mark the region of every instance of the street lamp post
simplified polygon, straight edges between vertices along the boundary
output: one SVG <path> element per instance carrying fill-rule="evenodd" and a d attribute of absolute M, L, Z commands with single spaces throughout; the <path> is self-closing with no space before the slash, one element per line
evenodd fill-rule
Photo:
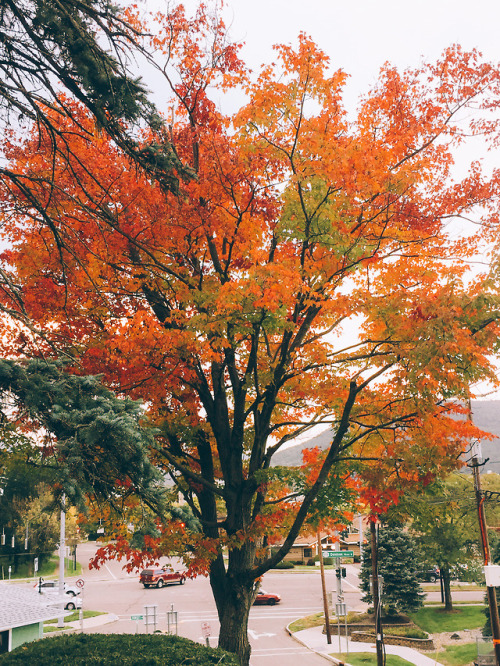
<path fill-rule="evenodd" d="M 62 495 L 62 506 L 60 516 L 60 532 L 59 555 L 59 594 L 61 598 L 61 602 L 63 601 L 64 589 L 64 578 L 65 556 L 65 494 Z M 60 628 L 64 627 L 64 613 L 62 612 L 60 618 L 59 616 L 57 626 Z M 61 604 L 62 610 L 64 610 L 64 603 Z"/>

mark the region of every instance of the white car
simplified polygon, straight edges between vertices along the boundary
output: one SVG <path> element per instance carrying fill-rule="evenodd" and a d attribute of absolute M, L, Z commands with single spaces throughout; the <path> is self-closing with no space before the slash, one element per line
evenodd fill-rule
<path fill-rule="evenodd" d="M 59 592 L 59 580 L 53 580 L 51 581 L 43 581 L 40 583 L 35 583 L 34 587 L 43 591 L 55 591 Z M 64 593 L 74 597 L 80 594 L 80 589 L 69 584 L 65 582 L 64 585 Z"/>
<path fill-rule="evenodd" d="M 65 610 L 73 610 L 81 608 L 82 604 L 81 598 L 68 594 L 59 595 L 58 590 L 46 590 L 41 593 L 41 595 L 48 605 L 59 605 L 63 602 Z"/>

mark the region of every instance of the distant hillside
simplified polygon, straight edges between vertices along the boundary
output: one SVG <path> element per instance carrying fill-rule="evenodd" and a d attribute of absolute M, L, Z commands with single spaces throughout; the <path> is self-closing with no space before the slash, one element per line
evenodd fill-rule
<path fill-rule="evenodd" d="M 481 430 L 497 435 L 495 440 L 483 440 L 481 445 L 483 459 L 490 458 L 484 467 L 484 472 L 491 471 L 500 474 L 500 400 L 472 401 L 473 416 L 474 422 Z M 327 430 L 312 438 L 299 443 L 277 453 L 273 457 L 273 465 L 288 466 L 296 466 L 302 464 L 302 450 L 306 448 L 313 448 L 317 446 L 321 449 L 327 448 L 331 442 L 331 432 Z"/>

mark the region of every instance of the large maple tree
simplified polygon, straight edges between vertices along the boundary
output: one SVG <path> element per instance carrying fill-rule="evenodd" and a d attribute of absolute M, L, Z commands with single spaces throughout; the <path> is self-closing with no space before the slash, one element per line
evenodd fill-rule
<path fill-rule="evenodd" d="M 497 350 L 498 295 L 494 276 L 469 276 L 470 260 L 497 237 L 499 172 L 483 175 L 476 161 L 462 180 L 453 179 L 454 152 L 472 134 L 494 144 L 498 131 L 499 69 L 458 47 L 448 49 L 438 62 L 402 72 L 385 65 L 376 86 L 361 100 L 356 114 L 348 114 L 341 103 L 346 74 L 330 70 L 327 56 L 303 34 L 296 47 L 278 46 L 275 61 L 253 78 L 228 40 L 222 21 L 202 6 L 194 18 L 188 19 L 180 7 L 154 20 L 154 31 L 145 31 L 132 10 L 126 16 L 139 51 L 156 70 L 168 95 L 162 132 L 183 170 L 181 181 L 159 157 L 154 170 L 136 158 L 142 141 L 154 163 L 157 130 L 146 122 L 130 151 L 67 88 L 59 106 L 43 107 L 48 126 L 3 140 L 10 167 L 2 170 L 2 209 L 1 300 L 7 323 L 2 340 L 5 354 L 58 356 L 71 361 L 76 373 L 101 373 L 113 390 L 144 401 L 158 433 L 151 455 L 156 465 L 170 475 L 202 524 L 202 534 L 166 524 L 156 552 L 172 552 L 188 544 L 193 571 L 205 560 L 221 623 L 219 645 L 239 654 L 242 665 L 249 662 L 247 620 L 258 579 L 287 553 L 303 526 L 337 521 L 358 495 L 377 513 L 407 485 L 422 483 L 454 466 L 474 426 L 452 416 L 476 380 L 495 377 L 488 357 Z M 332 443 L 326 454 L 309 453 L 301 470 L 272 467 L 272 455 L 289 440 L 318 423 L 332 428 Z M 215 101 L 239 91 L 244 102 L 238 111 L 225 116 Z M 466 239 L 449 233 L 457 219 L 474 220 Z M 271 556 L 265 545 L 282 537 Z"/>

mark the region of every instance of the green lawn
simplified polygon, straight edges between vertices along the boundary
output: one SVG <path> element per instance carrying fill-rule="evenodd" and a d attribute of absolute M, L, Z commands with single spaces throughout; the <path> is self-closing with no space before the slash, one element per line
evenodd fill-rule
<path fill-rule="evenodd" d="M 464 666 L 473 663 L 477 657 L 477 648 L 476 643 L 466 643 L 468 644 L 446 646 L 444 650 L 432 654 L 428 653 L 429 657 L 437 661 L 445 666 Z"/>
<path fill-rule="evenodd" d="M 314 627 L 324 625 L 324 613 L 320 612 L 315 614 L 301 618 L 293 622 L 289 625 L 289 629 L 292 633 L 295 632 Z"/>
<path fill-rule="evenodd" d="M 430 658 L 445 666 L 465 666 L 473 663 L 477 656 L 477 648 L 476 643 L 467 643 L 467 644 L 447 646 L 444 650 L 433 653 L 424 653 Z M 341 661 L 346 661 L 353 666 L 377 666 L 377 659 L 375 653 L 360 653 L 347 653 L 332 653 L 329 655 Z M 386 655 L 386 662 L 387 666 L 407 666 L 409 662 L 398 656 L 394 655 Z"/>
<path fill-rule="evenodd" d="M 421 608 L 418 612 L 411 615 L 411 619 L 423 630 L 431 634 L 443 632 L 450 632 L 471 629 L 481 628 L 484 624 L 486 619 L 483 610 L 484 606 L 468 606 L 466 607 L 458 607 L 450 612 L 446 612 L 443 608 L 431 607 L 427 607 Z"/>
<path fill-rule="evenodd" d="M 56 632 L 65 630 L 65 627 L 51 626 L 45 626 L 44 624 L 43 632 L 44 634 Z"/>
<path fill-rule="evenodd" d="M 42 565 L 37 573 L 36 578 L 33 574 L 33 561 L 19 563 L 17 572 L 12 571 L 11 575 L 11 579 L 21 579 L 33 577 L 34 580 L 40 577 L 47 578 L 58 575 L 59 563 L 59 557 L 54 555 L 42 563 Z M 73 559 L 65 558 L 65 576 L 72 576 L 81 575 L 81 566 L 77 561 L 75 570 Z M 3 564 L 1 574 L 3 574 L 4 579 L 8 579 L 8 564 Z"/>
<path fill-rule="evenodd" d="M 338 653 L 331 653 L 330 656 L 341 661 L 347 661 L 352 666 L 377 666 L 377 657 L 375 653 L 364 653 L 360 652 L 358 653 L 348 653 L 350 655 Z M 401 657 L 394 655 L 386 655 L 386 666 L 407 666 L 411 663 Z"/>
<path fill-rule="evenodd" d="M 76 610 L 64 618 L 64 622 L 71 622 L 79 620 L 79 610 Z M 96 611 L 84 610 L 83 613 L 83 618 L 85 619 L 101 615 L 106 613 Z M 48 620 L 43 624 L 53 624 L 58 622 L 57 618 L 52 620 Z"/>

